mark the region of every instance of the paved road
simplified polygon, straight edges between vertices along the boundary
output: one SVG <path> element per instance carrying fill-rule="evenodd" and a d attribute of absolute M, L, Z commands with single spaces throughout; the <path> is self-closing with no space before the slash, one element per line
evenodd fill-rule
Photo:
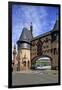
<path fill-rule="evenodd" d="M 56 71 L 23 71 L 19 72 L 13 72 L 12 75 L 12 85 L 26 85 L 39 84 L 53 83 L 58 83 L 58 72 Z"/>

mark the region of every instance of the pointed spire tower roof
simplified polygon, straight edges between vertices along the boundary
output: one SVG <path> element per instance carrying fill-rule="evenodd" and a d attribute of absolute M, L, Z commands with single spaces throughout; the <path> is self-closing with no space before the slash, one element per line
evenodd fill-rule
<path fill-rule="evenodd" d="M 24 27 L 20 36 L 19 40 L 20 42 L 24 41 L 30 43 L 30 42 L 32 38 L 31 31 Z"/>

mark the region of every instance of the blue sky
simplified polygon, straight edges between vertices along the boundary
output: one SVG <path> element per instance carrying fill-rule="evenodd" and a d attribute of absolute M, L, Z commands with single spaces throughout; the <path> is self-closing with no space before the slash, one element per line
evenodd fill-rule
<path fill-rule="evenodd" d="M 49 31 L 52 30 L 53 27 L 57 18 L 58 13 L 59 11 L 58 7 L 43 6 L 36 6 L 22 5 L 13 5 L 12 8 L 12 47 L 15 43 L 16 45 L 16 43 L 20 36 L 23 28 L 26 27 L 29 29 L 30 27 L 31 22 L 32 22 L 33 28 L 33 35 L 34 37 Z"/>

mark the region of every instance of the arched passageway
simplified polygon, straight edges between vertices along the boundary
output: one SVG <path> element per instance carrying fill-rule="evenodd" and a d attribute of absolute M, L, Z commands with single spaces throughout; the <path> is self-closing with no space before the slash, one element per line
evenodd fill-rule
<path fill-rule="evenodd" d="M 46 56 L 39 56 L 41 57 L 37 57 L 32 60 L 32 67 L 30 68 L 35 69 L 51 69 L 52 65 L 52 62 L 50 57 Z"/>

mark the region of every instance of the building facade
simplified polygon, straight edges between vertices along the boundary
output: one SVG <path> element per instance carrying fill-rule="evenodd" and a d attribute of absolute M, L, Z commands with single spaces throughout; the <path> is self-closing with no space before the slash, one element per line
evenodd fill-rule
<path fill-rule="evenodd" d="M 56 20 L 56 22 L 53 28 L 54 29 L 48 32 L 43 34 L 36 37 L 31 40 L 32 45 L 31 48 L 31 62 L 35 62 L 36 58 L 42 56 L 46 56 L 50 58 L 51 60 L 51 65 L 52 69 L 58 69 L 58 65 L 59 55 L 59 20 Z"/>
<path fill-rule="evenodd" d="M 17 63 L 18 61 L 17 65 L 17 69 L 18 71 L 23 70 L 27 70 L 31 68 L 33 63 L 36 63 L 37 61 L 40 57 L 48 57 L 50 59 L 51 63 L 51 69 L 58 69 L 59 65 L 58 67 L 59 55 L 59 32 L 60 34 L 59 29 L 59 20 L 57 19 L 54 26 L 52 30 L 36 37 L 33 37 L 32 31 L 33 29 L 32 24 L 31 22 L 30 29 L 29 31 L 27 28 L 23 28 L 21 35 L 18 41 L 17 42 L 17 48 L 18 46 L 17 51 L 18 51 L 17 56 Z"/>
<path fill-rule="evenodd" d="M 31 43 L 31 41 L 33 37 L 32 32 L 32 24 L 30 27 L 30 30 L 26 29 L 28 28 L 23 28 L 21 35 L 18 41 L 17 40 L 18 51 L 18 55 L 19 59 L 18 60 L 19 64 L 18 67 L 19 65 L 18 70 L 23 70 L 30 69 L 31 65 L 30 54 L 31 49 L 30 51 Z"/>

